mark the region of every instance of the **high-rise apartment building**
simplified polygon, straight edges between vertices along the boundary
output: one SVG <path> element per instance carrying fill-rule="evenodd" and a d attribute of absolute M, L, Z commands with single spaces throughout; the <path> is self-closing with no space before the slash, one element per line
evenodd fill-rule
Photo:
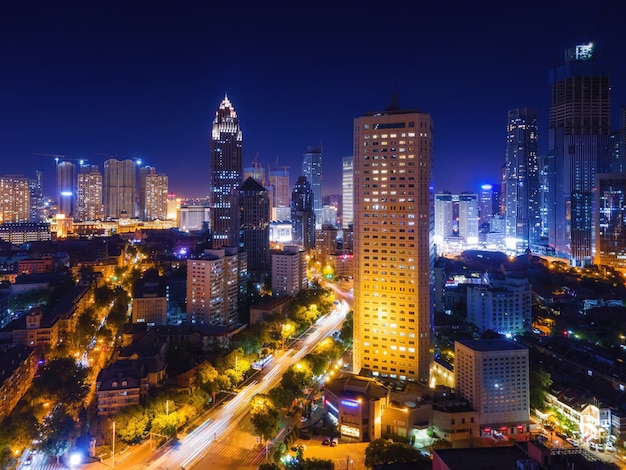
<path fill-rule="evenodd" d="M 238 189 L 239 197 L 238 203 L 239 211 L 238 217 L 239 235 L 239 247 L 249 255 L 247 263 L 250 280 L 255 283 L 261 283 L 268 280 L 271 272 L 270 263 L 270 238 L 269 233 L 270 211 L 270 205 L 268 191 L 256 180 L 252 177 L 248 177 Z"/>
<path fill-rule="evenodd" d="M 313 209 L 313 193 L 310 185 L 305 176 L 300 176 L 294 186 L 292 193 L 291 214 L 291 218 L 293 229 L 293 242 L 301 247 L 307 254 L 310 249 L 315 248 L 315 215 Z"/>
<path fill-rule="evenodd" d="M 29 180 L 30 194 L 30 222 L 39 222 L 45 219 L 44 213 L 43 182 L 43 173 L 40 171 L 36 171 L 34 179 Z"/>
<path fill-rule="evenodd" d="M 236 191 L 242 183 L 243 168 L 242 163 L 242 154 L 243 138 L 238 118 L 234 108 L 226 95 L 216 112 L 212 128 L 210 147 L 210 194 L 212 245 L 215 250 L 224 246 L 236 246 L 238 242 L 238 233 L 233 220 L 236 215 Z"/>
<path fill-rule="evenodd" d="M 147 176 L 157 174 L 156 168 L 148 165 L 139 168 L 139 176 L 137 196 L 137 211 L 136 215 L 138 216 L 140 220 L 155 220 L 148 218 L 147 213 L 147 203 L 146 199 L 147 195 L 146 188 L 146 180 Z"/>
<path fill-rule="evenodd" d="M 519 108 L 508 111 L 506 162 L 506 173 L 505 177 L 507 190 L 505 208 L 506 232 L 506 248 L 519 255 L 540 240 L 541 234 L 540 193 L 538 155 L 538 137 L 537 114 L 536 110 L 531 108 Z"/>
<path fill-rule="evenodd" d="M 347 229 L 352 225 L 354 214 L 354 157 L 350 156 L 351 157 L 344 157 L 342 161 L 342 227 Z"/>
<path fill-rule="evenodd" d="M 30 188 L 28 178 L 21 176 L 8 175 L 4 176 L 0 176 L 0 223 L 18 223 L 30 221 Z"/>
<path fill-rule="evenodd" d="M 128 159 L 122 161 L 115 159 L 109 159 L 104 162 L 103 193 L 104 215 L 106 220 L 119 219 L 123 214 L 132 217 L 135 215 L 135 199 L 137 191 L 136 172 L 136 165 L 135 161 Z"/>
<path fill-rule="evenodd" d="M 414 110 L 400 110 L 395 103 L 384 112 L 367 114 L 354 120 L 354 248 L 355 269 L 354 290 L 354 371 L 368 370 L 377 375 L 428 383 L 431 363 L 432 308 L 430 300 L 430 276 L 433 258 L 430 245 L 432 225 L 431 165 L 433 138 L 433 128 L 430 115 Z"/>
<path fill-rule="evenodd" d="M 290 220 L 291 212 L 291 190 L 289 180 L 289 167 L 285 166 L 278 170 L 272 170 L 269 174 L 269 180 L 270 186 L 273 190 L 273 197 L 271 218 L 276 221 L 283 220 Z"/>
<path fill-rule="evenodd" d="M 188 260 L 187 283 L 187 320 L 191 323 L 199 323 L 213 325 L 222 325 L 233 324 L 238 321 L 238 311 L 242 276 L 247 274 L 246 254 L 237 252 L 237 247 L 228 247 L 218 250 L 206 250 L 201 257 Z"/>
<path fill-rule="evenodd" d="M 626 173 L 597 173 L 596 178 L 595 205 L 597 209 L 595 216 L 595 255 L 594 264 L 611 267 L 626 274 Z"/>
<path fill-rule="evenodd" d="M 145 193 L 144 197 L 145 205 L 145 220 L 163 220 L 167 219 L 168 196 L 168 176 L 154 173 L 146 175 L 145 180 Z"/>
<path fill-rule="evenodd" d="M 322 147 L 309 147 L 303 157 L 302 175 L 306 177 L 311 187 L 313 194 L 313 209 L 315 216 L 315 220 L 316 228 L 321 228 L 322 222 L 322 208 L 323 204 L 322 197 Z"/>
<path fill-rule="evenodd" d="M 271 254 L 272 260 L 272 291 L 274 296 L 286 295 L 295 296 L 300 290 L 305 288 L 307 283 L 306 268 L 306 255 L 299 246 L 291 245 L 286 245 L 283 250 L 273 250 Z"/>
<path fill-rule="evenodd" d="M 479 229 L 479 198 L 477 194 L 471 193 L 462 193 L 458 195 L 458 235 L 461 240 L 470 245 L 475 245 L 478 243 Z"/>
<path fill-rule="evenodd" d="M 489 340 L 478 340 L 456 341 L 454 367 L 457 394 L 466 399 L 472 408 L 478 411 L 481 430 L 481 435 L 492 435 L 494 429 L 500 433 L 512 434 L 525 431 L 529 422 L 530 403 L 529 398 L 529 352 L 526 347 L 514 341 L 503 339 L 493 339 Z"/>
<path fill-rule="evenodd" d="M 76 185 L 76 164 L 66 161 L 57 161 L 56 168 L 57 196 L 58 194 L 57 205 L 57 213 L 62 214 L 69 218 L 73 217 L 75 207 Z"/>
<path fill-rule="evenodd" d="M 102 175 L 97 165 L 81 165 L 77 178 L 76 211 L 75 219 L 78 221 L 89 221 L 102 220 L 103 216 L 103 205 L 102 201 L 103 187 L 103 182 Z"/>
<path fill-rule="evenodd" d="M 600 57 L 596 57 L 593 43 L 577 46 L 568 50 L 563 64 L 551 71 L 552 98 L 549 123 L 549 145 L 548 162 L 550 183 L 549 194 L 550 243 L 558 256 L 568 257 L 572 265 L 580 266 L 593 262 L 593 195 L 596 173 L 609 171 L 610 124 L 610 80 L 605 65 Z"/>

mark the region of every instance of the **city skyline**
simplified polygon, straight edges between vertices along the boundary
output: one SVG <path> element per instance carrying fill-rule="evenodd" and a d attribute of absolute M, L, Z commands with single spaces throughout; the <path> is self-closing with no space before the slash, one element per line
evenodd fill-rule
<path fill-rule="evenodd" d="M 402 108 L 416 108 L 433 116 L 435 144 L 433 168 L 435 191 L 477 191 L 480 184 L 497 182 L 505 160 L 507 111 L 521 107 L 537 108 L 540 152 L 547 152 L 547 124 L 550 101 L 549 70 L 562 61 L 565 49 L 594 39 L 598 53 L 611 61 L 613 129 L 618 128 L 617 108 L 625 102 L 625 67 L 618 53 L 626 44 L 617 26 L 626 6 L 608 1 L 591 10 L 583 0 L 547 5 L 535 1 L 511 18 L 502 19 L 496 5 L 447 7 L 431 5 L 424 7 L 401 1 L 396 10 L 371 13 L 366 2 L 359 8 L 333 6 L 332 15 L 323 6 L 310 6 L 300 15 L 288 9 L 256 6 L 237 12 L 224 5 L 212 8 L 196 5 L 169 9 L 153 6 L 110 4 L 98 8 L 78 3 L 72 11 L 45 4 L 28 10 L 12 4 L 2 18 L 3 88 L 0 134 L 0 173 L 34 177 L 36 169 L 44 172 L 44 194 L 54 194 L 54 160 L 35 153 L 60 154 L 101 166 L 106 158 L 139 159 L 169 177 L 171 192 L 184 196 L 208 196 L 209 144 L 213 112 L 227 93 L 238 113 L 244 138 L 243 166 L 247 168 L 256 157 L 265 167 L 290 166 L 290 186 L 296 182 L 308 146 L 321 146 L 324 155 L 323 194 L 341 193 L 341 159 L 352 154 L 352 120 L 366 112 L 387 107 L 395 90 Z M 367 31 L 380 26 L 383 39 L 362 41 Z M 516 31 L 523 27 L 533 31 L 520 41 Z M 312 39 L 307 24 L 321 33 Z M 383 47 L 390 42 L 398 46 L 394 49 Z M 405 64 L 387 69 L 389 63 Z"/>

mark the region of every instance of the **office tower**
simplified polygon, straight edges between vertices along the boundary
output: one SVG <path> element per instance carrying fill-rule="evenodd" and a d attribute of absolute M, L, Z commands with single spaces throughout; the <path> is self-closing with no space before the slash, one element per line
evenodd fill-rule
<path fill-rule="evenodd" d="M 506 161 L 505 164 L 501 167 L 500 172 L 500 197 L 498 214 L 504 215 L 506 211 L 506 204 L 507 184 L 506 180 L 507 170 Z"/>
<path fill-rule="evenodd" d="M 243 173 L 243 181 L 244 181 L 251 177 L 256 181 L 262 186 L 265 187 L 266 183 L 265 171 L 262 165 L 253 163 L 254 166 L 244 168 Z"/>
<path fill-rule="evenodd" d="M 532 295 L 531 288 L 528 278 L 521 278 L 509 276 L 504 276 L 500 272 L 490 276 L 486 276 L 487 284 L 475 284 L 467 286 L 467 320 L 477 326 L 481 333 L 490 330 L 505 335 L 522 335 L 531 331 L 531 321 Z"/>
<path fill-rule="evenodd" d="M 354 162 L 354 157 L 350 156 L 351 157 L 344 157 L 342 161 L 342 227 L 348 229 L 353 222 L 354 200 L 353 202 Z"/>
<path fill-rule="evenodd" d="M 273 190 L 272 212 L 271 216 L 272 220 L 281 221 L 290 219 L 291 215 L 291 189 L 289 183 L 289 167 L 285 166 L 278 170 L 269 171 L 269 180 L 270 186 Z"/>
<path fill-rule="evenodd" d="M 315 220 L 316 228 L 321 228 L 322 220 L 322 208 L 323 204 L 322 199 L 322 148 L 307 146 L 307 153 L 303 155 L 302 175 L 306 177 L 311 187 L 313 194 L 313 209 L 315 216 Z"/>
<path fill-rule="evenodd" d="M 338 229 L 333 226 L 324 224 L 322 229 L 316 230 L 316 243 L 314 252 L 316 261 L 320 262 L 319 269 L 320 273 L 324 273 L 326 275 L 332 275 L 332 270 L 328 269 L 329 262 L 332 255 L 337 254 L 338 248 L 337 244 L 338 234 Z"/>
<path fill-rule="evenodd" d="M 315 247 L 315 217 L 313 209 L 313 192 L 310 185 L 305 176 L 300 176 L 295 184 L 292 192 L 291 213 L 291 218 L 293 229 L 293 242 L 302 247 L 306 254 L 311 249 Z"/>
<path fill-rule="evenodd" d="M 479 419 L 482 435 L 490 434 L 494 428 L 497 432 L 518 433 L 526 429 L 529 422 L 529 366 L 528 362 L 529 352 L 527 348 L 519 343 L 504 339 L 492 339 L 490 340 L 464 340 L 455 342 L 455 353 L 454 368 L 457 394 L 466 399 L 472 408 L 479 412 Z"/>
<path fill-rule="evenodd" d="M 187 320 L 191 323 L 199 323 L 213 325 L 222 325 L 233 324 L 237 322 L 242 277 L 247 275 L 246 254 L 237 252 L 237 247 L 228 247 L 218 250 L 205 250 L 204 254 L 198 258 L 188 259 L 187 284 Z"/>
<path fill-rule="evenodd" d="M 436 246 L 436 250 L 438 254 L 442 254 L 446 252 L 445 246 L 447 241 L 454 235 L 454 208 L 453 195 L 448 192 L 444 192 L 435 194 L 434 201 L 434 213 L 435 217 L 434 228 L 434 238 L 433 240 Z"/>
<path fill-rule="evenodd" d="M 103 189 L 102 176 L 97 165 L 82 165 L 77 176 L 76 219 L 78 221 L 89 221 L 102 220 L 103 215 L 102 192 Z"/>
<path fill-rule="evenodd" d="M 549 147 L 548 162 L 550 174 L 550 242 L 558 256 L 568 257 L 571 265 L 582 266 L 592 262 L 593 249 L 592 216 L 593 190 L 596 173 L 608 171 L 609 163 L 610 125 L 610 80 L 602 59 L 596 56 L 593 43 L 573 47 L 567 51 L 564 64 L 551 71 L 552 97 L 549 122 Z"/>
<path fill-rule="evenodd" d="M 153 173 L 145 176 L 145 194 L 143 199 L 145 206 L 145 220 L 164 220 L 167 218 L 168 196 L 168 176 L 160 174 Z"/>
<path fill-rule="evenodd" d="M 73 217 L 74 212 L 76 185 L 76 164 L 66 161 L 57 161 L 56 170 L 58 200 L 57 201 L 57 213 L 62 214 L 69 218 Z"/>
<path fill-rule="evenodd" d="M 595 215 L 595 255 L 594 264 L 601 266 L 609 266 L 626 274 L 626 173 L 597 173 L 596 178 L 595 205 L 598 209 Z"/>
<path fill-rule="evenodd" d="M 235 110 L 227 96 L 224 97 L 216 113 L 212 128 L 210 147 L 210 194 L 212 245 L 215 250 L 223 246 L 236 246 L 238 241 L 237 230 L 233 222 L 236 212 L 236 191 L 242 182 L 242 149 L 243 141 L 241 128 Z"/>
<path fill-rule="evenodd" d="M 30 221 L 30 191 L 29 180 L 23 176 L 8 175 L 4 176 L 0 176 L 0 223 L 21 223 Z"/>
<path fill-rule="evenodd" d="M 466 244 L 475 245 L 478 243 L 479 227 L 479 222 L 478 207 L 479 203 L 477 194 L 469 193 L 462 193 L 458 195 L 458 235 L 461 240 L 465 241 Z"/>
<path fill-rule="evenodd" d="M 295 296 L 300 290 L 305 288 L 307 284 L 306 267 L 306 256 L 299 246 L 291 245 L 286 245 L 283 250 L 273 250 L 271 255 L 272 259 L 272 291 L 274 296 L 286 295 Z"/>
<path fill-rule="evenodd" d="M 479 225 L 481 228 L 488 225 L 493 214 L 493 185 L 488 184 L 481 185 L 479 205 Z"/>
<path fill-rule="evenodd" d="M 535 109 L 529 108 L 517 108 L 508 111 L 506 161 L 506 174 L 505 178 L 507 190 L 505 208 L 506 232 L 506 248 L 516 254 L 522 253 L 541 238 L 540 189 L 539 179 L 537 113 Z"/>
<path fill-rule="evenodd" d="M 123 214 L 133 218 L 135 213 L 136 175 L 136 164 L 133 160 L 127 159 L 122 161 L 115 159 L 109 159 L 104 162 L 104 173 L 103 180 L 104 186 L 103 193 L 104 215 L 106 220 L 119 219 Z"/>
<path fill-rule="evenodd" d="M 41 171 L 35 171 L 36 177 L 34 179 L 29 180 L 30 196 L 30 222 L 38 222 L 44 220 L 44 210 L 43 187 L 42 183 L 43 175 Z"/>
<path fill-rule="evenodd" d="M 149 219 L 146 213 L 147 209 L 147 205 L 146 198 L 147 194 L 146 189 L 146 180 L 147 176 L 157 174 L 156 168 L 147 165 L 139 168 L 139 176 L 137 196 L 137 205 L 136 216 L 141 220 L 155 220 L 153 219 Z"/>
<path fill-rule="evenodd" d="M 430 188 L 433 125 L 430 116 L 415 110 L 400 110 L 395 102 L 385 112 L 367 114 L 354 120 L 354 249 L 355 269 L 354 290 L 354 371 L 368 370 L 377 375 L 428 383 L 432 358 L 431 345 L 432 313 L 430 286 L 431 258 L 432 202 Z"/>
<path fill-rule="evenodd" d="M 248 254 L 247 266 L 251 282 L 262 283 L 268 280 L 271 271 L 270 266 L 269 224 L 270 220 L 270 205 L 268 191 L 257 181 L 252 177 L 248 177 L 238 189 L 239 197 L 239 212 L 238 216 L 239 228 L 239 247 Z"/>
<path fill-rule="evenodd" d="M 626 106 L 622 106 L 620 109 L 620 125 L 619 129 L 613 132 L 611 136 L 611 162 L 610 171 L 613 173 L 622 173 L 626 172 Z"/>
<path fill-rule="evenodd" d="M 502 192 L 502 188 L 501 184 L 495 183 L 497 184 L 491 184 L 492 188 L 491 190 L 492 198 L 492 215 L 502 215 L 504 212 L 501 210 L 503 193 Z"/>

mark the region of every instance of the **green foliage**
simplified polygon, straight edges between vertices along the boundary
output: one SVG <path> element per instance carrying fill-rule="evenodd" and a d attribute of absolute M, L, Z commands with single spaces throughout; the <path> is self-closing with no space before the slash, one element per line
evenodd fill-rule
<path fill-rule="evenodd" d="M 30 407 L 23 407 L 23 409 L 15 409 L 4 421 L 0 423 L 0 448 L 6 446 L 21 449 L 28 447 L 32 441 L 38 434 L 38 423 Z"/>
<path fill-rule="evenodd" d="M 284 407 L 288 407 L 291 403 L 294 397 L 292 392 L 282 387 L 275 387 L 269 391 L 269 398 L 275 407 L 279 409 Z"/>
<path fill-rule="evenodd" d="M 545 406 L 545 397 L 552 383 L 551 374 L 549 373 L 539 365 L 535 364 L 534 366 L 529 367 L 529 399 L 531 408 L 542 410 Z"/>
<path fill-rule="evenodd" d="M 42 436 L 41 449 L 48 454 L 58 458 L 70 449 L 74 442 L 79 437 L 79 432 L 77 424 L 64 406 L 57 406 L 54 410 L 44 421 L 41 428 Z"/>
<path fill-rule="evenodd" d="M 428 462 L 429 460 L 420 453 L 419 451 L 404 443 L 393 443 L 383 439 L 376 439 L 369 444 L 365 451 L 365 463 L 367 467 L 373 467 L 374 465 L 400 463 Z"/>
<path fill-rule="evenodd" d="M 134 442 L 142 438 L 148 431 L 150 422 L 148 414 L 142 405 L 131 405 L 123 409 L 115 416 L 114 420 L 116 424 L 116 434 L 123 442 L 130 443 Z"/>
<path fill-rule="evenodd" d="M 351 310 L 346 316 L 346 318 L 343 323 L 341 331 L 339 337 L 342 342 L 346 343 L 352 342 L 353 338 L 353 311 Z"/>
<path fill-rule="evenodd" d="M 286 391 L 290 392 L 294 396 L 301 392 L 302 389 L 307 386 L 310 381 L 312 376 L 310 371 L 302 370 L 298 370 L 295 366 L 291 366 L 283 375 L 281 381 L 281 385 Z"/>
<path fill-rule="evenodd" d="M 89 374 L 89 369 L 76 364 L 73 358 L 69 357 L 64 357 L 51 360 L 39 369 L 39 375 L 33 380 L 32 389 L 35 396 L 39 396 L 45 399 L 49 399 L 55 403 L 61 403 L 72 407 L 77 406 L 83 402 L 89 391 L 89 387 L 86 381 Z"/>
<path fill-rule="evenodd" d="M 251 414 L 251 421 L 255 429 L 255 433 L 263 437 L 263 441 L 274 437 L 278 430 L 280 419 L 280 412 L 272 406 L 269 402 L 266 402 L 264 406 L 260 407 L 253 407 Z"/>

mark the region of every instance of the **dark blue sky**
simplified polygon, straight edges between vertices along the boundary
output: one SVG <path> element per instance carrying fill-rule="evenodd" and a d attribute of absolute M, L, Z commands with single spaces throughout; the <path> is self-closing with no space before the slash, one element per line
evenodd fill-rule
<path fill-rule="evenodd" d="M 45 193 L 54 193 L 54 159 L 32 155 L 36 153 L 60 154 L 103 166 L 104 154 L 141 159 L 169 176 L 171 192 L 184 196 L 199 196 L 208 193 L 208 153 L 211 122 L 224 93 L 228 93 L 241 121 L 244 138 L 244 163 L 249 167 L 256 154 L 265 167 L 290 165 L 292 182 L 297 178 L 307 145 L 324 146 L 323 193 L 340 192 L 340 158 L 352 154 L 352 121 L 365 112 L 383 110 L 389 103 L 392 90 L 397 90 L 401 107 L 416 108 L 431 114 L 435 124 L 434 189 L 477 190 L 481 183 L 497 181 L 504 160 L 506 115 L 510 107 L 538 107 L 541 149 L 547 149 L 547 123 L 550 94 L 547 71 L 563 59 L 565 48 L 592 40 L 612 63 L 613 107 L 626 103 L 626 42 L 622 24 L 626 14 L 626 2 L 619 0 L 532 0 L 509 5 L 500 1 L 292 2 L 132 2 L 14 2 L 0 11 L 0 174 L 19 173 L 33 178 L 36 168 L 44 171 Z"/>

